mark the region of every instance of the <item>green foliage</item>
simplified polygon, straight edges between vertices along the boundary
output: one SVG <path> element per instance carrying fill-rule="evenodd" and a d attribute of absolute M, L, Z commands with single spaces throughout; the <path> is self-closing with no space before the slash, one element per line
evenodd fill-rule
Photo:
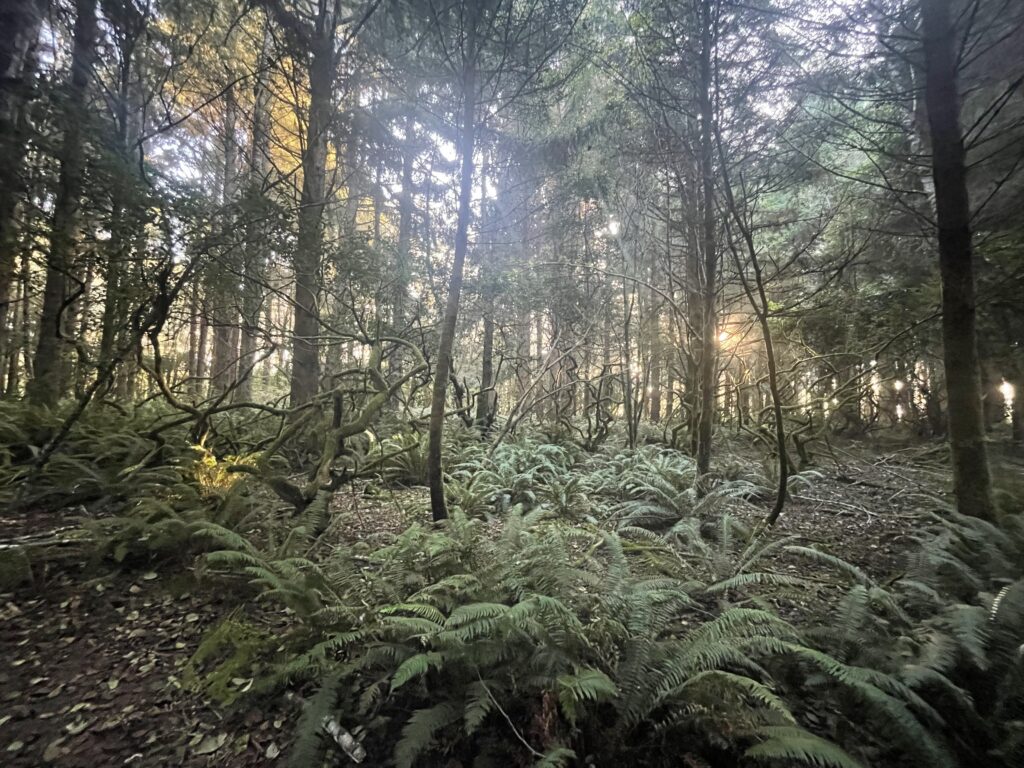
<path fill-rule="evenodd" d="M 526 750 L 544 764 L 559 764 L 588 752 L 641 758 L 650 765 L 670 760 L 673 733 L 713 753 L 723 750 L 738 755 L 760 743 L 768 751 L 788 749 L 810 765 L 851 764 L 820 762 L 844 753 L 821 737 L 792 738 L 798 717 L 791 703 L 815 686 L 785 688 L 770 668 L 790 669 L 796 658 L 817 663 L 818 671 L 875 696 L 884 714 L 900 706 L 898 681 L 874 682 L 804 643 L 798 631 L 770 610 L 727 605 L 711 610 L 696 597 L 712 591 L 704 584 L 651 571 L 649 562 L 670 562 L 675 544 L 661 537 L 642 538 L 645 550 L 633 551 L 634 531 L 617 534 L 594 527 L 564 524 L 539 507 L 528 513 L 518 506 L 509 511 L 500 532 L 456 509 L 447 524 L 436 531 L 413 525 L 389 546 L 356 560 L 341 551 L 318 565 L 291 557 L 270 557 L 236 535 L 222 535 L 219 542 L 236 546 L 209 555 L 210 564 L 248 573 L 266 599 L 280 601 L 302 621 L 289 640 L 290 659 L 268 675 L 282 682 L 337 674 L 342 683 L 338 706 L 345 722 L 371 723 L 369 751 L 392 750 L 397 765 L 412 765 L 432 752 L 521 755 Z M 777 583 L 757 578 L 735 580 L 713 591 L 737 594 Z M 737 574 L 757 560 L 740 545 Z M 793 733 L 766 729 L 790 726 Z"/>
<path fill-rule="evenodd" d="M 780 761 L 784 764 L 797 764 L 830 768 L 863 768 L 862 764 L 854 759 L 834 744 L 803 729 L 792 727 L 776 726 L 765 729 L 766 740 L 746 751 L 745 756 L 757 762 L 765 762 Z"/>
<path fill-rule="evenodd" d="M 361 461 L 363 465 L 374 470 L 383 482 L 390 484 L 405 486 L 427 485 L 426 436 L 419 433 L 406 431 L 402 431 L 374 443 Z"/>
<path fill-rule="evenodd" d="M 292 768 L 306 768 L 321 764 L 323 744 L 323 727 L 325 719 L 330 717 L 335 707 L 338 696 L 339 681 L 336 675 L 329 674 L 324 676 L 316 693 L 306 705 L 296 728 L 296 737 L 288 757 L 288 765 Z"/>
<path fill-rule="evenodd" d="M 204 637 L 198 648 L 185 666 L 183 679 L 186 684 L 205 693 L 221 703 L 230 704 L 243 694 L 261 688 L 256 683 L 261 670 L 262 658 L 272 646 L 273 638 L 236 617 L 227 617 Z"/>
<path fill-rule="evenodd" d="M 996 526 L 945 511 L 922 533 L 902 577 L 885 584 L 830 552 L 797 544 L 792 537 L 752 532 L 731 512 L 761 492 L 756 477 L 721 478 L 703 495 L 695 493 L 693 464 L 686 456 L 654 446 L 592 454 L 517 438 L 487 455 L 482 448 L 465 447 L 453 470 L 451 518 L 441 525 L 414 524 L 382 547 L 313 547 L 320 511 L 290 519 L 287 526 L 251 523 L 243 482 L 212 499 L 188 476 L 188 463 L 149 466 L 126 448 L 117 461 L 136 460 L 103 482 L 139 483 L 137 496 L 93 527 L 114 557 L 202 547 L 206 575 L 243 574 L 262 600 L 288 610 L 291 630 L 272 639 L 235 616 L 209 633 L 186 669 L 186 681 L 224 703 L 248 693 L 319 687 L 305 708 L 292 756 L 293 764 L 314 765 L 320 758 L 324 717 L 355 725 L 369 753 L 404 766 L 429 764 L 441 755 L 505 764 L 569 765 L 587 753 L 651 765 L 674 765 L 680 744 L 710 764 L 853 766 L 885 762 L 952 766 L 963 749 L 1016 755 L 1022 743 L 1012 725 L 1021 710 L 1019 649 L 1024 617 L 1024 591 L 1019 586 L 1024 539 L 1015 519 Z M 776 566 L 780 560 L 828 570 L 847 588 L 823 627 L 800 628 L 774 608 L 809 582 Z"/>
<path fill-rule="evenodd" d="M 1013 721 L 1024 713 L 1015 685 L 1020 676 L 1020 644 L 1024 634 L 1024 613 L 1017 602 L 1002 615 L 1002 604 L 992 587 L 1016 577 L 1022 565 L 1024 543 L 1018 519 L 1008 518 L 999 526 L 947 510 L 933 518 L 933 526 L 920 537 L 920 545 L 909 555 L 906 573 L 887 587 L 875 583 L 861 570 L 835 556 L 809 549 L 788 547 L 793 552 L 831 566 L 854 584 L 836 606 L 831 630 L 820 633 L 825 648 L 859 667 L 825 669 L 873 707 L 890 715 L 879 727 L 923 763 L 954 766 L 951 747 L 1005 756 L 1020 749 Z M 937 739 L 935 733 L 942 726 L 954 734 L 948 742 Z M 1016 588 L 1012 583 L 999 592 L 1004 598 Z M 902 700 L 898 705 L 879 697 L 879 693 Z M 820 658 L 807 660 L 823 669 Z"/>

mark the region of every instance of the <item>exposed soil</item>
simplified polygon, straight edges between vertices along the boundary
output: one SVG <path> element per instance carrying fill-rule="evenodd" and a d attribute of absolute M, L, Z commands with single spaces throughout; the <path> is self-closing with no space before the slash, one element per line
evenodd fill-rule
<path fill-rule="evenodd" d="M 182 668 L 198 645 L 206 629 L 236 606 L 205 592 L 201 597 L 185 592 L 154 572 L 94 576 L 71 569 L 52 574 L 37 589 L 3 597 L 0 637 L 0 698 L 4 702 L 0 738 L 4 764 L 12 768 L 48 765 L 89 768 L 118 765 L 161 766 L 253 766 L 273 764 L 270 756 L 281 751 L 289 733 L 288 712 L 247 711 L 225 716 L 200 697 L 182 688 Z"/>

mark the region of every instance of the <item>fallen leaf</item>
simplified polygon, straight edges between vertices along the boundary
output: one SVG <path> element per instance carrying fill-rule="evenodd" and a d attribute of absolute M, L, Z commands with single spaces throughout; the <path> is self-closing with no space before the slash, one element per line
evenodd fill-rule
<path fill-rule="evenodd" d="M 6 752 L 16 752 L 21 750 L 24 746 L 24 742 L 16 740 L 10 744 L 7 748 Z"/>
<path fill-rule="evenodd" d="M 217 735 L 209 735 L 203 738 L 193 750 L 193 753 L 197 755 L 205 755 L 214 753 L 222 747 L 228 738 L 227 734 L 222 733 Z"/>
<path fill-rule="evenodd" d="M 265 754 L 268 759 L 275 759 L 279 756 L 280 752 L 280 748 L 275 743 L 271 743 L 267 748 Z"/>
<path fill-rule="evenodd" d="M 73 736 L 84 732 L 88 727 L 91 721 L 82 719 L 67 725 L 65 727 L 69 734 Z"/>
<path fill-rule="evenodd" d="M 48 744 L 43 753 L 42 757 L 45 762 L 54 762 L 61 756 L 62 752 L 61 748 L 67 737 L 59 737 Z"/>

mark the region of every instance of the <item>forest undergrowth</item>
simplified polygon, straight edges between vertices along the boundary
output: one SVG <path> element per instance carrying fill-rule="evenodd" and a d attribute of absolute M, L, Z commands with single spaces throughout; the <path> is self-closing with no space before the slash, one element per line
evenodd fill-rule
<path fill-rule="evenodd" d="M 998 526 L 955 513 L 938 482 L 942 453 L 835 445 L 789 481 L 790 506 L 776 528 L 761 525 L 772 496 L 771 466 L 737 438 L 699 484 L 693 459 L 657 439 L 631 450 L 612 438 L 591 453 L 552 435 L 522 434 L 493 447 L 468 430 L 450 433 L 447 444 L 449 521 L 430 523 L 425 489 L 423 444 L 413 431 L 367 433 L 347 446 L 350 477 L 328 505 L 298 512 L 275 495 L 265 478 L 289 475 L 290 457 L 281 454 L 261 477 L 238 467 L 261 465 L 251 424 L 224 425 L 213 446 L 182 428 L 153 431 L 165 414 L 146 409 L 86 416 L 42 467 L 37 459 L 56 421 L 43 411 L 19 411 L 2 421 L 2 493 L 10 535 L 2 546 L 6 714 L 0 720 L 7 764 L 271 765 L 524 766 L 897 766 L 1020 765 L 1024 757 L 1024 599 L 1021 470 L 1008 460 Z"/>

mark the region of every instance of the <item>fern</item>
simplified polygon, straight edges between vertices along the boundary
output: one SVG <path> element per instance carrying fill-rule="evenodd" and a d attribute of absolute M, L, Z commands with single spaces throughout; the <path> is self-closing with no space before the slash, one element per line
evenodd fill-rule
<path fill-rule="evenodd" d="M 822 768 L 864 768 L 864 766 L 834 744 L 801 728 L 789 726 L 764 727 L 761 732 L 765 740 L 745 751 L 745 757 L 758 762 L 779 761 L 784 765 L 797 764 L 815 766 Z"/>
<path fill-rule="evenodd" d="M 335 675 L 327 675 L 321 682 L 319 689 L 312 699 L 308 702 L 296 727 L 296 738 L 289 755 L 288 765 L 292 768 L 308 768 L 319 764 L 322 755 L 323 743 L 322 733 L 324 721 L 332 715 L 338 697 L 339 681 Z"/>
<path fill-rule="evenodd" d="M 397 768 L 412 768 L 416 760 L 421 754 L 430 750 L 435 745 L 439 731 L 458 721 L 460 713 L 454 703 L 445 701 L 432 707 L 418 710 L 412 714 L 402 730 L 402 734 L 394 749 L 394 757 Z"/>
<path fill-rule="evenodd" d="M 950 750 L 943 729 L 984 728 L 963 680 L 980 669 L 1003 675 L 1011 661 L 1006 636 L 1018 611 L 1008 592 L 993 606 L 999 570 L 1016 558 L 1018 537 L 959 520 L 924 531 L 904 577 L 884 586 L 855 564 L 772 533 L 755 537 L 729 511 L 757 489 L 753 474 L 720 483 L 704 507 L 693 492 L 693 461 L 655 446 L 585 456 L 565 447 L 544 447 L 527 438 L 504 443 L 490 458 L 478 444 L 461 447 L 449 491 L 464 498 L 443 526 L 412 525 L 382 548 L 331 549 L 312 560 L 304 533 L 254 540 L 215 525 L 199 525 L 194 538 L 215 548 L 206 561 L 211 569 L 245 574 L 264 599 L 277 601 L 294 611 L 294 630 L 280 640 L 286 653 L 267 678 L 280 686 L 335 674 L 340 681 L 338 709 L 368 725 L 374 744 L 393 744 L 396 764 L 427 763 L 437 753 L 479 754 L 481 764 L 564 764 L 577 754 L 600 753 L 610 761 L 672 765 L 683 742 L 694 760 L 833 766 L 859 765 L 855 757 L 884 751 L 907 763 L 948 766 Z M 773 606 L 807 583 L 799 576 L 769 568 L 781 556 L 809 561 L 837 572 L 848 586 L 817 633 L 787 622 Z M 827 711 L 853 725 L 835 732 L 858 734 L 833 743 L 803 728 L 802 711 Z M 989 534 L 999 551 L 998 558 L 982 553 Z"/>
<path fill-rule="evenodd" d="M 438 668 L 442 666 L 444 658 L 442 654 L 435 652 L 429 652 L 415 655 L 405 660 L 396 670 L 391 681 L 391 691 L 393 692 L 409 681 L 426 674 L 431 667 Z"/>
<path fill-rule="evenodd" d="M 616 685 L 605 673 L 595 669 L 585 669 L 569 675 L 563 675 L 557 678 L 558 699 L 563 712 L 570 723 L 576 725 L 581 706 L 589 702 L 597 702 L 610 699 L 616 696 L 618 691 Z"/>
<path fill-rule="evenodd" d="M 575 751 L 563 746 L 555 746 L 546 751 L 534 764 L 534 768 L 563 768 L 571 763 L 577 756 Z"/>
<path fill-rule="evenodd" d="M 833 568 L 841 572 L 852 580 L 863 585 L 872 585 L 873 581 L 863 570 L 841 558 L 816 549 L 795 545 L 787 545 L 784 551 L 807 558 Z"/>

